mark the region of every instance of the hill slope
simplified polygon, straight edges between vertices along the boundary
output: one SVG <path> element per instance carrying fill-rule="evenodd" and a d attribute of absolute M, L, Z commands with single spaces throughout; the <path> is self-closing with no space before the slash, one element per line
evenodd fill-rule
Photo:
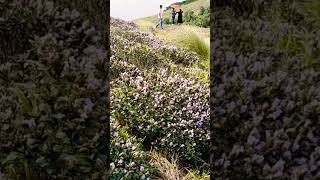
<path fill-rule="evenodd" d="M 153 168 L 159 171 L 159 167 L 153 167 L 149 162 L 149 157 L 142 158 L 134 155 L 153 149 L 164 154 L 169 160 L 174 153 L 179 156 L 178 162 L 180 166 L 187 164 L 189 167 L 199 169 L 203 172 L 208 168 L 206 160 L 208 156 L 208 152 L 205 147 L 209 144 L 209 84 L 204 82 L 196 74 L 205 72 L 194 65 L 199 61 L 198 55 L 183 48 L 178 48 L 163 41 L 152 34 L 140 32 L 138 25 L 120 20 L 111 19 L 111 45 L 112 55 L 111 60 L 112 64 L 111 71 L 112 77 L 111 84 L 112 118 L 114 121 L 114 126 L 112 134 L 126 134 L 121 138 L 116 140 L 112 145 L 112 165 L 114 168 L 111 173 L 112 177 L 127 177 L 140 179 L 143 176 L 153 177 L 158 174 L 153 173 Z M 134 162 L 136 167 L 142 166 L 147 168 L 143 171 L 140 170 L 124 172 L 122 170 L 122 164 L 116 163 L 120 161 L 127 166 Z M 130 153 L 124 153 L 128 151 L 118 141 L 135 146 L 141 142 L 142 146 L 134 152 L 130 148 Z"/>

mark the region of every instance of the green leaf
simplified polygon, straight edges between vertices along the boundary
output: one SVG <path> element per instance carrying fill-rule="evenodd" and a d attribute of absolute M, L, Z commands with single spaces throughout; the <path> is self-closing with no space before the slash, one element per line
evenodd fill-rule
<path fill-rule="evenodd" d="M 2 164 L 6 164 L 8 162 L 13 161 L 19 158 L 20 154 L 17 152 L 12 152 L 5 158 L 6 159 L 2 161 Z"/>
<path fill-rule="evenodd" d="M 58 131 L 56 135 L 56 138 L 62 139 L 66 137 L 67 136 L 64 132 L 60 131 Z"/>
<path fill-rule="evenodd" d="M 23 92 L 22 90 L 21 92 L 21 90 L 17 88 L 15 89 L 14 90 L 18 98 L 19 103 L 23 111 L 27 113 L 32 112 L 33 109 L 31 104 L 29 100 L 28 100 Z"/>
<path fill-rule="evenodd" d="M 36 163 L 40 165 L 39 166 L 43 168 L 44 167 L 48 166 L 49 164 L 47 160 L 42 156 L 40 157 L 37 159 L 36 158 Z"/>

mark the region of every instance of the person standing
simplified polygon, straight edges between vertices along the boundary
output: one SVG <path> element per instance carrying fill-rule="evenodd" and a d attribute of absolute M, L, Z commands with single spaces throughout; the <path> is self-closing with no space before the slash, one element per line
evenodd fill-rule
<path fill-rule="evenodd" d="M 180 8 L 178 12 L 177 11 L 178 15 L 178 19 L 177 23 L 180 24 L 184 23 L 183 22 L 183 15 L 182 14 L 183 12 Z"/>
<path fill-rule="evenodd" d="M 172 8 L 172 14 L 171 12 L 172 16 L 172 26 L 175 22 L 175 18 L 176 14 L 175 8 Z"/>
<path fill-rule="evenodd" d="M 160 10 L 158 14 L 158 25 L 157 23 L 156 28 L 160 25 L 161 29 L 163 29 L 162 25 L 163 13 L 162 5 L 160 5 Z"/>

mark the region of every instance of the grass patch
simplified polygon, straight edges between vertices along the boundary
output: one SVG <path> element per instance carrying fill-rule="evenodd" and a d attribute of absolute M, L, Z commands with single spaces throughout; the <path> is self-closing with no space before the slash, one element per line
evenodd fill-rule
<path fill-rule="evenodd" d="M 205 28 L 201 28 L 192 26 L 171 26 L 173 27 L 168 27 L 164 30 L 159 31 L 156 31 L 157 36 L 164 40 L 172 43 L 179 47 L 185 48 L 197 53 L 200 57 L 201 61 L 198 63 L 199 67 L 204 68 L 208 70 L 210 66 L 210 54 L 209 39 L 210 35 L 209 31 Z"/>
<path fill-rule="evenodd" d="M 149 32 L 154 33 L 155 31 L 156 22 L 154 23 L 151 22 L 153 21 L 149 21 L 142 19 L 140 19 L 134 22 L 139 25 L 139 30 L 142 32 Z"/>
<path fill-rule="evenodd" d="M 314 19 L 319 20 L 320 14 L 320 1 L 316 0 L 305 0 L 300 2 L 300 6 L 302 6 L 304 11 L 305 11 L 304 13 L 308 14 L 310 19 L 311 18 Z M 318 22 L 317 22 L 318 24 L 320 23 Z"/>
<path fill-rule="evenodd" d="M 319 55 L 315 52 L 313 52 L 311 48 L 313 48 L 308 45 L 308 35 L 302 36 L 287 35 L 289 34 L 282 36 L 277 43 L 275 47 L 284 51 L 289 55 L 291 56 L 296 55 L 300 57 L 301 57 L 301 62 L 303 66 L 308 67 L 319 67 L 320 63 L 319 62 Z M 288 66 L 288 63 L 283 66 Z"/>
<path fill-rule="evenodd" d="M 210 176 L 208 172 L 208 174 L 204 173 L 201 174 L 199 170 L 191 170 L 187 172 L 189 173 L 185 176 L 187 180 L 188 179 L 189 180 L 189 179 L 192 180 L 190 179 L 195 180 L 210 180 Z"/>
<path fill-rule="evenodd" d="M 171 162 L 168 160 L 162 155 L 161 154 L 154 151 L 152 152 L 151 153 L 151 159 L 155 166 L 158 171 L 158 178 L 156 179 L 178 180 L 183 179 L 184 174 L 183 173 L 178 167 L 176 158 L 172 158 L 172 160 Z"/>
<path fill-rule="evenodd" d="M 155 167 L 158 171 L 158 175 L 157 180 L 209 180 L 210 178 L 211 177 L 207 174 L 200 174 L 198 170 L 187 170 L 187 173 L 180 169 L 177 160 L 176 156 L 172 156 L 171 161 L 167 159 L 161 154 L 154 151 L 152 151 L 151 154 L 151 158 L 153 163 Z"/>

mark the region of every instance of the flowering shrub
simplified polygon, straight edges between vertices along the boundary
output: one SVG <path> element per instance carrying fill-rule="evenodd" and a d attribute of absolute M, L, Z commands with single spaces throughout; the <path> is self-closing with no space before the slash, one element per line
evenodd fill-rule
<path fill-rule="evenodd" d="M 139 137 L 146 137 L 145 142 L 163 150 L 168 149 L 168 147 L 173 147 L 169 151 L 177 153 L 181 156 L 181 160 L 187 160 L 191 162 L 196 160 L 201 157 L 204 158 L 207 152 L 202 148 L 208 144 L 209 136 L 208 131 L 209 127 L 208 120 L 209 116 L 208 95 L 208 86 L 198 81 L 184 78 L 178 74 L 173 75 L 165 69 L 160 73 L 150 71 L 146 73 L 141 72 L 133 67 L 129 68 L 116 80 L 117 85 L 112 87 L 113 96 L 112 97 L 112 110 L 117 119 L 124 121 Z"/>
<path fill-rule="evenodd" d="M 118 125 L 114 119 L 111 119 L 111 152 L 110 150 L 111 156 L 111 161 L 110 165 L 111 171 L 109 178 L 115 180 L 123 178 L 128 179 L 149 179 L 153 172 L 153 168 L 151 164 L 152 163 L 148 163 L 148 158 L 147 153 L 141 150 L 141 145 L 138 139 L 133 136 L 128 135 L 127 130 L 125 127 Z"/>
<path fill-rule="evenodd" d="M 81 18 L 79 12 L 57 6 L 51 1 L 31 1 L 24 1 L 23 10 L 32 14 L 26 24 L 32 31 L 29 35 L 30 46 L 21 53 L 12 57 L 6 61 L 1 61 L 0 67 L 1 71 L 0 84 L 1 95 L 0 100 L 0 122 L 1 126 L 0 137 L 0 171 L 10 178 L 24 178 L 29 175 L 31 179 L 37 175 L 52 179 L 84 178 L 89 179 L 99 179 L 106 173 L 107 161 L 106 148 L 107 150 L 106 136 L 108 111 L 106 111 L 107 105 L 107 99 L 105 91 L 105 73 L 106 51 L 101 43 L 101 33 L 93 28 L 88 21 Z M 11 1 L 9 6 L 13 12 L 21 7 L 21 1 Z M 6 17 L 15 18 L 16 16 L 9 13 Z"/>
<path fill-rule="evenodd" d="M 213 164 L 213 176 L 218 179 L 319 179 L 319 164 L 320 150 L 319 146 L 320 134 L 319 130 L 320 90 L 319 47 L 320 38 L 313 35 L 319 33 L 319 29 L 307 31 L 290 23 L 277 23 L 271 20 L 254 18 L 248 19 L 226 16 L 225 11 L 218 8 L 213 13 L 214 26 L 211 33 L 215 35 L 212 42 L 212 63 L 211 90 L 212 124 Z"/>
<path fill-rule="evenodd" d="M 200 60 L 196 53 L 164 43 L 158 38 L 154 36 L 149 33 L 145 33 L 139 32 L 137 27 L 134 24 L 112 18 L 111 21 L 111 50 L 113 54 L 117 56 L 118 59 L 123 59 L 132 63 L 145 67 L 149 67 L 159 65 L 162 67 L 171 62 L 178 64 L 187 65 L 191 65 Z"/>

